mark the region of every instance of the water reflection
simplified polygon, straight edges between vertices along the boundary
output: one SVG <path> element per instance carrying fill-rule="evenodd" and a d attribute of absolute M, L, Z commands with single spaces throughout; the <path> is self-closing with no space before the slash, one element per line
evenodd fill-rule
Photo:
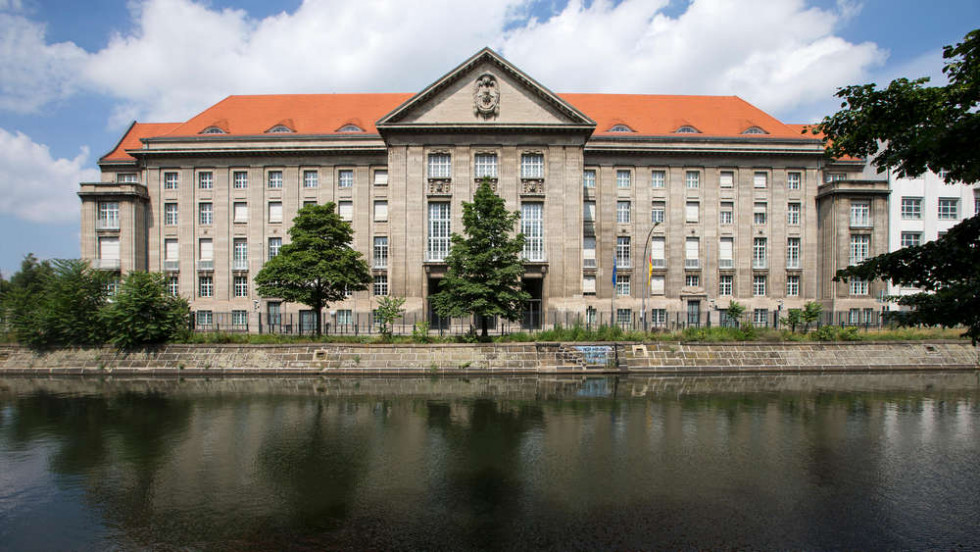
<path fill-rule="evenodd" d="M 950 373 L 646 378 L 474 378 L 146 379 L 0 378 L 0 541 L 12 549 L 166 548 L 235 550 L 352 549 L 454 550 L 720 548 L 945 548 L 980 545 L 977 460 L 980 449 L 980 383 L 975 372 Z"/>

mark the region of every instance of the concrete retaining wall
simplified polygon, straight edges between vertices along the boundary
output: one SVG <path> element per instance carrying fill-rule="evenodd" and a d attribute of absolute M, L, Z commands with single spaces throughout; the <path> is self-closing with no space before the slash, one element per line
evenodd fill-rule
<path fill-rule="evenodd" d="M 661 373 L 866 371 L 908 369 L 978 369 L 978 352 L 967 342 L 741 343 L 736 344 L 659 342 L 651 343 L 538 343 L 504 344 L 432 344 L 428 345 L 332 344 L 262 345 L 169 345 L 147 351 L 124 353 L 109 349 L 67 349 L 39 354 L 18 346 L 0 346 L 0 374 L 80 374 L 89 373 L 185 375 L 249 374 L 428 374 L 599 373 Z"/>

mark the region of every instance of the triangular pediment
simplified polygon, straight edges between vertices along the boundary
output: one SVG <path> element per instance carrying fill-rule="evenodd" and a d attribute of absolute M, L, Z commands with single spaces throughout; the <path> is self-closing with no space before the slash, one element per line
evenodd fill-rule
<path fill-rule="evenodd" d="M 448 127 L 476 128 L 483 127 L 514 128 L 559 128 L 593 130 L 596 123 L 573 106 L 522 72 L 489 48 L 485 48 L 379 120 L 376 125 L 380 131 L 399 128 L 425 128 Z"/>

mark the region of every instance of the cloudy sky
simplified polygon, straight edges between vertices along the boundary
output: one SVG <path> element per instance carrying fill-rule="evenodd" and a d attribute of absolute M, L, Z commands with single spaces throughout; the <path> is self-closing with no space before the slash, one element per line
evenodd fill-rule
<path fill-rule="evenodd" d="M 162 122 L 185 120 L 231 93 L 416 92 L 487 44 L 555 92 L 611 92 L 738 95 L 786 122 L 814 122 L 837 107 L 832 95 L 838 86 L 870 82 L 885 83 L 897 76 L 941 76 L 941 47 L 959 41 L 980 19 L 980 4 L 975 0 L 641 0 L 237 0 L 0 0 L 0 234 L 0 269 L 7 278 L 29 251 L 43 258 L 79 256 L 77 183 L 97 179 L 97 159 L 111 149 L 131 121 Z"/>

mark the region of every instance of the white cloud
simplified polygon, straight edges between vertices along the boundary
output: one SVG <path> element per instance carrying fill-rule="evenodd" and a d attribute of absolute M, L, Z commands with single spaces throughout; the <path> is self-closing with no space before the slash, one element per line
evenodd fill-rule
<path fill-rule="evenodd" d="M 44 26 L 20 16 L 0 13 L 0 76 L 0 109 L 23 113 L 34 112 L 47 103 L 70 96 L 77 88 L 77 69 L 87 56 L 85 51 L 72 43 L 46 44 Z M 14 1 L 13 5 L 16 9 L 20 5 Z"/>
<path fill-rule="evenodd" d="M 0 127 L 0 213 L 35 222 L 65 223 L 77 220 L 79 215 L 79 201 L 76 194 L 78 182 L 99 180 L 99 170 L 85 167 L 90 152 L 85 146 L 74 159 L 53 158 L 48 147 L 34 142 L 30 137 L 20 132 L 11 133 Z"/>
<path fill-rule="evenodd" d="M 242 10 L 214 9 L 193 0 L 146 0 L 133 6 L 133 29 L 112 37 L 105 49 L 87 54 L 71 44 L 43 45 L 43 28 L 38 26 L 12 46 L 19 51 L 32 44 L 46 54 L 32 69 L 48 93 L 17 97 L 22 104 L 39 105 L 68 93 L 78 83 L 119 101 L 110 119 L 116 127 L 134 116 L 142 120 L 184 120 L 227 95 L 247 93 L 417 91 L 486 44 L 492 46 L 544 84 L 559 92 L 574 91 L 738 95 L 776 114 L 796 111 L 829 98 L 837 86 L 861 81 L 884 61 L 885 53 L 873 43 L 853 44 L 833 33 L 861 8 L 855 0 L 838 0 L 833 9 L 810 8 L 804 0 L 694 0 L 675 18 L 662 13 L 669 0 L 596 0 L 588 4 L 574 0 L 559 8 L 545 0 L 508 0 L 504 2 L 460 2 L 452 0 L 305 0 L 296 11 L 255 20 Z M 76 73 L 66 78 L 61 61 L 75 61 Z M 4 51 L 0 56 L 26 60 L 31 56 Z M 543 20 L 528 17 L 529 13 L 548 13 Z"/>

